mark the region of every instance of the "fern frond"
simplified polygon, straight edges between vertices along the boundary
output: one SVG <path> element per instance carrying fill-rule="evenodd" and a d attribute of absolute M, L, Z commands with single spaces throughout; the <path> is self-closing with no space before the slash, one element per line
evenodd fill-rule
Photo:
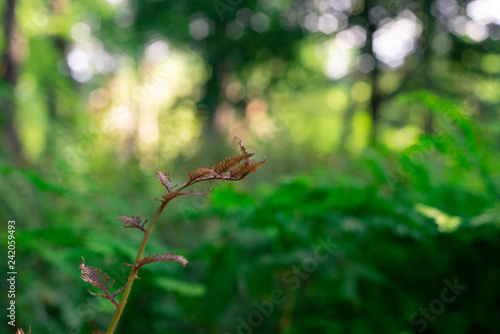
<path fill-rule="evenodd" d="M 226 172 L 232 168 L 232 167 L 236 166 L 242 162 L 243 160 L 251 158 L 255 153 L 246 153 L 236 156 L 232 156 L 225 159 L 214 168 L 214 171 L 220 174 Z M 245 161 L 246 164 L 249 161 Z"/>
<path fill-rule="evenodd" d="M 230 179 L 233 180 L 233 179 L 236 180 L 240 179 L 243 175 L 245 175 L 250 165 L 245 163 L 237 166 L 236 166 L 230 170 Z"/>
<path fill-rule="evenodd" d="M 256 172 L 260 166 L 264 164 L 267 160 L 267 157 L 264 157 L 264 160 L 260 162 L 256 163 L 253 160 L 247 168 L 242 175 L 238 176 L 241 177 L 238 179 L 243 179 L 247 177 L 250 174 L 252 174 Z"/>
<path fill-rule="evenodd" d="M 168 253 L 166 253 L 155 255 L 149 255 L 140 260 L 136 267 L 138 269 L 143 266 L 150 263 L 156 262 L 160 262 L 173 261 L 178 262 L 184 266 L 185 267 L 188 263 L 188 262 L 183 256 L 177 255 L 176 255 L 172 252 Z"/>
<path fill-rule="evenodd" d="M 198 182 L 209 180 L 230 180 L 232 181 L 244 179 L 251 173 L 255 173 L 260 166 L 266 162 L 266 158 L 263 162 L 256 163 L 251 159 L 256 153 L 248 153 L 241 139 L 237 135 L 233 138 L 239 140 L 240 149 L 242 153 L 239 155 L 228 157 L 218 164 L 211 168 L 204 166 L 200 167 L 192 172 L 188 172 L 189 181 L 182 185 L 178 191 L 167 194 L 163 194 L 161 202 L 166 203 L 178 195 L 183 195 L 189 193 L 180 193 L 181 190 Z"/>
<path fill-rule="evenodd" d="M 171 181 L 171 180 L 169 177 L 169 172 L 162 173 L 161 171 L 157 169 L 156 171 L 157 177 L 160 183 L 167 189 L 169 193 L 173 191 L 171 190 L 177 186 L 178 185 L 172 186 Z"/>
<path fill-rule="evenodd" d="M 227 158 L 216 167 L 215 171 L 219 173 L 223 173 L 229 171 L 230 171 L 231 176 L 237 172 L 231 170 L 233 169 L 241 163 L 245 165 L 251 165 L 251 157 L 256 153 L 249 153 L 246 149 L 244 144 L 242 140 L 239 136 L 235 136 L 232 138 L 239 141 L 240 151 L 242 152 L 240 155 Z M 241 167 L 236 168 L 239 170 Z"/>
<path fill-rule="evenodd" d="M 82 264 L 80 265 L 81 273 L 81 277 L 83 281 L 90 283 L 101 290 L 107 290 L 108 284 L 113 285 L 114 281 L 110 284 L 110 277 L 104 272 L 100 269 L 94 267 L 86 266 L 84 259 L 82 256 Z"/>
<path fill-rule="evenodd" d="M 99 294 L 92 292 L 89 289 L 90 294 L 98 296 L 105 298 L 109 300 L 118 308 L 118 304 L 115 300 L 114 297 L 118 294 L 123 291 L 124 288 L 118 289 L 114 294 L 109 293 L 109 289 L 113 286 L 115 281 L 111 281 L 111 278 L 104 272 L 101 269 L 93 267 L 87 266 L 86 267 L 84 258 L 82 256 L 82 263 L 80 264 L 81 274 L 81 278 L 82 280 L 91 284 L 95 287 L 104 292 L 104 295 Z"/>
<path fill-rule="evenodd" d="M 117 217 L 118 220 L 123 223 L 123 227 L 128 228 L 137 228 L 144 232 L 146 232 L 145 225 L 148 221 L 148 219 L 146 219 L 141 225 L 142 220 L 139 215 L 138 213 L 136 216 L 129 217 L 123 216 Z"/>
<path fill-rule="evenodd" d="M 188 172 L 188 174 L 190 181 L 197 180 L 195 179 L 207 178 L 214 174 L 214 170 L 205 166 L 203 166 L 198 168 L 192 172 Z"/>
<path fill-rule="evenodd" d="M 239 136 L 235 136 L 232 138 L 236 140 L 239 140 L 240 151 L 241 149 L 242 153 L 243 154 L 248 154 L 248 152 L 247 152 L 243 142 L 241 138 Z"/>

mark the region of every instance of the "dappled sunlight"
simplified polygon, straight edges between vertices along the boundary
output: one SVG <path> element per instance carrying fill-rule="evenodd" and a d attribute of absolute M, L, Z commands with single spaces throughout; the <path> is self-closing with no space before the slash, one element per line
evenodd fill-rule
<path fill-rule="evenodd" d="M 37 91 L 37 86 L 35 78 L 29 74 L 25 74 L 20 78 L 19 85 L 19 97 L 22 102 L 19 115 L 18 122 L 22 125 L 20 128 L 19 134 L 23 141 L 27 143 L 24 147 L 24 152 L 30 161 L 36 161 L 42 156 L 47 144 L 46 141 L 47 132 L 50 131 L 49 117 L 46 113 L 42 112 L 44 109 L 42 101 L 40 101 Z"/>
<path fill-rule="evenodd" d="M 71 76 L 76 80 L 80 82 L 85 82 L 90 80 L 95 74 L 108 74 L 114 72 L 116 69 L 117 56 L 107 52 L 102 41 L 92 36 L 92 28 L 86 22 L 76 22 L 71 29 L 71 37 L 76 42 L 71 51 L 69 51 L 66 57 L 67 64 L 71 71 Z"/>
<path fill-rule="evenodd" d="M 424 216 L 433 219 L 438 226 L 438 230 L 441 232 L 450 233 L 458 229 L 463 220 L 461 217 L 451 216 L 434 207 L 431 207 L 420 203 L 415 205 L 415 210 L 420 213 Z"/>
<path fill-rule="evenodd" d="M 364 45 L 366 41 L 366 32 L 361 26 L 353 26 L 352 28 L 341 31 L 336 36 L 336 38 L 328 42 L 326 46 L 327 52 L 326 68 L 325 72 L 327 76 L 335 80 L 341 79 L 347 75 L 352 66 L 352 64 L 355 58 L 356 50 Z"/>
<path fill-rule="evenodd" d="M 468 3 L 466 7 L 466 11 L 467 15 L 475 21 L 481 23 L 485 25 L 491 23 L 500 24 L 500 2 L 493 0 L 475 0 Z"/>
<path fill-rule="evenodd" d="M 108 1 L 98 12 L 72 18 L 59 15 L 55 21 L 48 20 L 50 13 L 43 8 L 22 8 L 32 19 L 22 18 L 24 30 L 35 36 L 56 32 L 66 26 L 68 42 L 63 62 L 57 68 L 83 86 L 89 113 L 108 137 L 127 147 L 130 156 L 144 157 L 173 158 L 194 150 L 193 140 L 202 134 L 203 126 L 227 137 L 239 132 L 260 138 L 267 143 L 277 136 L 289 137 L 298 150 L 323 154 L 341 148 L 351 153 L 358 153 L 371 143 L 370 135 L 375 129 L 370 108 L 388 108 L 382 101 L 408 88 L 407 71 L 414 70 L 421 60 L 424 25 L 419 7 L 370 5 L 362 1 L 330 0 L 281 3 L 262 1 L 257 9 L 246 4 L 225 9 L 222 19 L 204 7 L 192 12 L 186 19 L 183 32 L 191 42 L 181 42 L 173 32 L 149 30 L 133 53 L 120 53 L 108 35 L 100 33 L 109 28 L 104 22 L 110 20 L 124 31 L 146 22 L 138 21 L 138 9 L 123 1 Z M 461 89 L 472 94 L 480 101 L 492 104 L 500 102 L 495 92 L 498 85 L 494 78 L 480 78 L 470 73 L 460 74 L 446 57 L 455 43 L 448 31 L 475 43 L 493 38 L 498 20 L 496 2 L 487 0 L 474 0 L 463 6 L 452 0 L 437 0 L 430 7 L 431 16 L 445 25 L 429 35 L 430 50 L 436 54 L 428 59 L 428 81 L 452 78 L 461 82 Z M 405 115 L 387 111 L 397 126 L 380 126 L 377 137 L 388 149 L 399 152 L 424 133 L 420 122 L 419 131 L 404 124 Z M 463 48 L 460 62 L 469 70 L 479 69 L 490 75 L 500 74 L 500 60 L 494 51 L 482 55 L 472 48 Z M 290 54 L 282 53 L 267 42 L 249 53 L 244 47 L 251 39 L 268 38 L 276 33 L 291 33 L 299 28 L 303 35 L 294 45 Z M 236 43 L 233 49 L 226 50 L 227 56 L 220 56 L 218 68 L 212 68 L 207 53 L 215 38 L 223 38 L 226 43 Z M 27 130 L 33 126 L 26 124 L 21 132 L 25 142 L 44 133 L 43 128 Z M 44 150 L 42 144 L 27 144 L 33 157 Z M 272 123 L 286 115 L 286 125 L 277 127 Z M 211 119 L 212 125 L 205 125 L 205 119 Z M 213 85 L 207 97 L 207 85 Z M 44 104 L 40 101 L 32 101 L 34 105 Z M 22 124 L 30 118 L 23 115 Z M 21 94 L 28 95 L 29 89 Z"/>
<path fill-rule="evenodd" d="M 154 161 L 151 159 L 171 159 L 186 149 L 199 134 L 201 130 L 199 120 L 195 118 L 194 104 L 196 97 L 197 87 L 204 76 L 202 65 L 196 62 L 196 57 L 171 48 L 165 41 L 156 38 L 145 49 L 144 57 L 137 74 L 130 68 L 131 61 L 125 61 L 117 74 L 102 87 L 95 90 L 90 94 L 89 104 L 94 115 L 102 115 L 102 127 L 109 135 L 116 137 L 126 145 L 130 146 L 131 140 L 135 143 L 131 148 L 141 160 L 141 166 L 147 166 L 142 161 Z M 183 104 L 177 104 L 178 99 L 184 99 Z"/>
<path fill-rule="evenodd" d="M 388 128 L 384 133 L 384 144 L 390 149 L 396 152 L 401 152 L 410 146 L 415 144 L 421 134 L 421 130 L 415 126 L 410 125 L 400 129 Z"/>
<path fill-rule="evenodd" d="M 124 136 L 131 135 L 134 131 L 134 126 L 136 118 L 136 111 L 131 109 L 131 107 L 125 103 L 121 103 L 113 107 L 110 110 L 104 117 L 103 122 L 103 129 L 106 131 L 112 130 L 116 130 L 119 134 Z"/>
<path fill-rule="evenodd" d="M 373 39 L 373 48 L 374 52 L 379 59 L 386 64 L 394 68 L 403 65 L 405 57 L 415 51 L 416 47 L 416 41 L 420 36 L 422 29 L 422 24 L 411 11 L 405 9 L 395 20 L 385 19 L 380 22 L 381 26 L 374 34 Z"/>
<path fill-rule="evenodd" d="M 352 118 L 352 122 L 351 127 L 352 130 L 347 139 L 345 145 L 346 149 L 351 153 L 355 155 L 361 154 L 365 148 L 369 146 L 370 137 L 370 133 L 372 129 L 372 125 L 369 113 L 364 110 L 359 110 L 355 112 Z"/>
<path fill-rule="evenodd" d="M 295 94 L 289 102 L 281 106 L 286 110 L 289 120 L 288 131 L 290 131 L 292 146 L 297 147 L 301 147 L 303 142 L 311 154 L 325 154 L 339 148 L 342 131 L 342 117 L 346 111 L 349 99 L 347 90 L 339 87 L 325 90 L 319 90 L 315 92 L 304 95 Z M 329 112 L 324 112 L 324 106 L 330 106 Z"/>
<path fill-rule="evenodd" d="M 214 22 L 208 18 L 202 15 L 195 14 L 191 17 L 191 21 L 189 25 L 189 31 L 192 38 L 196 40 L 200 40 L 204 39 L 213 33 L 214 29 Z"/>

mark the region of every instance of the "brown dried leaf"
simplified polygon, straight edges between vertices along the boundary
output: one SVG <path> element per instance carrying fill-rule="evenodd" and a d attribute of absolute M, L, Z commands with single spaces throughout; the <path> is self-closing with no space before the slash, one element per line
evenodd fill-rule
<path fill-rule="evenodd" d="M 188 264 L 188 262 L 183 256 L 177 255 L 176 255 L 172 252 L 168 253 L 167 253 L 155 255 L 149 255 L 140 260 L 138 264 L 137 263 L 137 268 L 139 268 L 147 264 L 155 262 L 160 262 L 173 261 L 181 263 L 184 267 Z"/>
<path fill-rule="evenodd" d="M 196 179 L 208 178 L 212 175 L 214 174 L 214 170 L 210 168 L 203 166 L 196 169 L 196 170 L 192 172 L 188 172 L 188 175 L 191 181 L 195 180 Z"/>
<path fill-rule="evenodd" d="M 91 283 L 95 287 L 99 289 L 104 291 L 108 289 L 113 283 L 110 284 L 110 277 L 104 272 L 101 269 L 85 265 L 85 261 L 82 256 L 82 264 L 80 265 L 81 273 L 81 279 L 86 282 Z"/>
<path fill-rule="evenodd" d="M 22 328 L 19 328 L 16 332 L 16 334 L 25 334 Z M 27 334 L 30 334 L 31 332 L 31 325 L 29 329 L 29 330 Z"/>
<path fill-rule="evenodd" d="M 241 149 L 242 153 L 243 154 L 248 154 L 248 152 L 247 152 L 243 142 L 241 138 L 239 136 L 235 136 L 232 138 L 236 140 L 239 140 L 240 151 Z"/>
<path fill-rule="evenodd" d="M 225 159 L 214 168 L 215 173 L 223 173 L 229 170 L 233 167 L 236 166 L 242 162 L 243 160 L 248 159 L 254 155 L 256 153 L 246 153 L 236 156 L 229 157 Z"/>
<path fill-rule="evenodd" d="M 144 232 L 146 232 L 145 225 L 147 223 L 148 219 L 146 219 L 141 225 L 142 219 L 141 217 L 140 219 L 139 213 L 135 216 L 130 217 L 122 216 L 116 218 L 123 224 L 123 227 L 128 228 L 137 228 Z"/>

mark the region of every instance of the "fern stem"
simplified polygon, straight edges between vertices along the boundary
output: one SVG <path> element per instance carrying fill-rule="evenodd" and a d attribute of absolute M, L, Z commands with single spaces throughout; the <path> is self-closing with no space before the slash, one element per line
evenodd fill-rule
<path fill-rule="evenodd" d="M 110 334 L 114 333 L 116 327 L 125 307 L 129 295 L 134 281 L 138 277 L 136 276 L 137 270 L 137 265 L 142 258 L 150 235 L 161 213 L 165 207 L 168 201 L 164 201 L 156 211 L 150 223 L 148 228 L 145 233 L 135 260 L 134 265 L 131 270 L 129 277 L 124 289 L 122 297 L 111 322 L 108 328 L 106 333 Z"/>

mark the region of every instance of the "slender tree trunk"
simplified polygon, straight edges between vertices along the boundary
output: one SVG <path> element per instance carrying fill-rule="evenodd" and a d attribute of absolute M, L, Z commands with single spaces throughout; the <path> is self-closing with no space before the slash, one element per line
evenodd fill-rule
<path fill-rule="evenodd" d="M 205 113 L 206 111 L 205 119 L 203 135 L 204 134 L 205 138 L 209 138 L 214 135 L 215 130 L 214 127 L 215 115 L 216 111 L 219 101 L 219 80 L 217 70 L 217 63 L 212 64 L 212 74 L 211 78 L 207 81 L 205 95 L 200 103 L 203 107 Z"/>
<path fill-rule="evenodd" d="M 6 93 L 1 100 L 1 104 L 4 109 L 2 117 L 3 121 L 1 122 L 3 130 L 4 136 L 3 140 L 6 144 L 4 148 L 9 155 L 18 163 L 22 163 L 24 161 L 21 150 L 21 145 L 15 123 L 16 107 L 14 95 L 15 89 L 17 83 L 18 75 L 17 71 L 18 67 L 17 61 L 15 55 L 15 36 L 14 32 L 15 26 L 15 10 L 16 0 L 7 0 L 7 4 L 6 8 L 4 26 L 6 41 L 2 67 L 2 80 L 6 85 Z"/>
<path fill-rule="evenodd" d="M 370 138 L 371 144 L 374 145 L 377 143 L 378 130 L 378 126 L 380 115 L 380 104 L 381 98 L 378 87 L 378 80 L 379 74 L 376 66 L 371 73 L 371 78 L 372 92 L 370 100 L 370 107 L 372 126 Z"/>
<path fill-rule="evenodd" d="M 427 43 L 426 47 L 423 48 L 423 56 L 420 65 L 423 65 L 422 72 L 424 75 L 424 88 L 431 89 L 437 91 L 439 87 L 434 87 L 434 85 L 428 64 L 430 64 L 433 53 L 430 47 L 432 37 L 437 31 L 436 26 L 436 22 L 430 21 L 425 22 L 424 19 L 423 26 L 422 37 Z M 424 117 L 424 123 L 423 128 L 425 134 L 430 135 L 434 132 L 434 121 L 433 116 L 430 110 L 429 110 Z M 427 0 L 423 2 L 422 7 L 423 13 L 425 14 L 425 18 L 432 18 L 432 11 L 431 9 L 434 2 L 433 0 Z"/>
<path fill-rule="evenodd" d="M 383 98 L 380 90 L 378 86 L 378 82 L 380 74 L 378 67 L 378 61 L 373 49 L 373 39 L 378 23 L 373 21 L 369 14 L 372 9 L 380 5 L 379 1 L 365 1 L 365 7 L 357 19 L 359 23 L 364 25 L 366 30 L 366 42 L 362 50 L 363 53 L 372 56 L 374 63 L 374 68 L 367 75 L 367 79 L 372 89 L 371 97 L 368 103 L 371 121 L 371 129 L 369 138 L 371 146 L 377 144 L 378 130 L 378 125 L 380 118 L 380 104 Z"/>
<path fill-rule="evenodd" d="M 225 73 L 231 72 L 227 67 L 228 51 L 227 47 L 217 42 L 211 42 L 207 44 L 208 63 L 211 67 L 212 71 L 210 79 L 206 82 L 205 89 L 205 93 L 203 98 L 200 102 L 200 111 L 205 112 L 204 119 L 203 136 L 206 141 L 214 143 L 224 138 L 215 126 L 215 117 L 217 110 L 217 108 L 221 102 L 221 83 Z M 226 23 L 220 20 L 216 20 L 215 25 L 215 35 L 210 37 L 214 40 L 223 40 L 226 38 L 225 33 L 225 29 Z"/>
<path fill-rule="evenodd" d="M 55 72 L 48 76 L 43 78 L 45 90 L 45 99 L 47 106 L 49 121 L 49 126 L 51 127 L 59 122 L 59 116 L 60 102 L 59 97 L 65 92 L 60 92 L 61 86 L 59 78 L 60 74 L 57 70 L 56 66 L 53 67 Z M 62 59 L 64 60 L 67 42 L 63 37 L 57 34 L 54 34 L 49 37 L 50 47 L 54 50 L 55 58 L 52 60 L 55 65 Z M 53 159 L 57 150 L 57 134 L 53 132 L 49 131 L 46 136 L 45 151 L 46 158 L 50 161 Z M 63 0 L 51 0 L 51 14 L 54 16 L 59 16 L 64 15 L 64 12 L 67 6 L 67 1 Z"/>
<path fill-rule="evenodd" d="M 373 51 L 373 36 L 376 30 L 376 27 L 373 23 L 369 22 L 368 15 L 370 8 L 366 8 L 365 12 L 367 16 L 367 20 L 368 24 L 367 29 L 367 34 L 366 49 L 367 53 L 373 57 L 375 64 L 374 69 L 370 73 L 370 79 L 372 88 L 372 92 L 371 97 L 369 102 L 372 127 L 371 129 L 370 140 L 371 144 L 374 145 L 377 143 L 377 137 L 378 133 L 377 129 L 380 116 L 380 102 L 381 100 L 380 91 L 378 87 L 379 70 L 378 69 L 377 59 Z"/>

